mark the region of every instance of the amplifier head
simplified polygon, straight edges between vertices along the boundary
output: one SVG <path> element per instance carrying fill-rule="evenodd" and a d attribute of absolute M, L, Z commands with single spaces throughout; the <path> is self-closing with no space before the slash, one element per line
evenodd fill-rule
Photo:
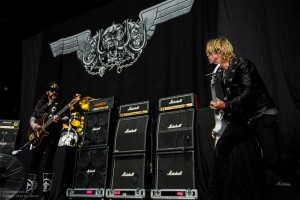
<path fill-rule="evenodd" d="M 19 129 L 20 124 L 20 120 L 12 120 L 0 119 L 0 130 L 3 129 L 7 130 L 12 129 Z"/>
<path fill-rule="evenodd" d="M 119 102 L 118 98 L 114 97 L 108 97 L 106 98 L 102 98 L 94 99 L 89 101 L 89 105 L 88 107 L 89 111 L 95 111 L 104 110 L 113 109 L 113 108 L 118 106 Z"/>
<path fill-rule="evenodd" d="M 145 102 L 140 102 L 131 104 L 121 105 L 119 111 L 119 117 L 126 117 L 138 115 L 142 115 L 149 114 L 150 110 L 150 105 L 149 101 L 143 101 Z"/>
<path fill-rule="evenodd" d="M 159 101 L 159 111 L 164 111 L 180 109 L 187 108 L 195 107 L 195 95 L 192 93 L 187 93 L 189 94 L 184 94 L 175 96 L 160 98 Z"/>

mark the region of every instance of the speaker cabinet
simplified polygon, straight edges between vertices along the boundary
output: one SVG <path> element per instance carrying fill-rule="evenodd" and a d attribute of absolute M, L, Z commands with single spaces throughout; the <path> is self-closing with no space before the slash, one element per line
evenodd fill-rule
<path fill-rule="evenodd" d="M 87 147 L 96 146 L 100 146 L 109 145 L 109 144 L 112 139 L 109 133 L 113 131 L 111 127 L 112 127 L 111 112 L 111 110 L 104 110 L 102 111 L 94 111 L 85 113 L 84 133 L 83 138 L 83 146 L 89 146 Z"/>
<path fill-rule="evenodd" d="M 178 152 L 174 151 L 175 152 L 158 152 L 156 155 L 155 183 L 155 188 L 162 189 L 191 189 L 195 188 L 195 180 L 194 157 L 194 151 L 182 151 Z"/>
<path fill-rule="evenodd" d="M 111 188 L 116 189 L 138 189 L 136 188 L 142 189 L 145 187 L 146 171 L 146 164 L 145 153 L 141 153 L 137 154 L 117 154 L 113 156 L 112 173 L 111 184 Z"/>
<path fill-rule="evenodd" d="M 6 154 L 10 154 L 14 151 L 15 143 L 17 136 L 17 132 L 19 131 L 12 129 L 14 130 L 1 130 L 0 128 L 0 153 Z"/>
<path fill-rule="evenodd" d="M 107 179 L 109 178 L 106 176 L 111 174 L 107 171 L 109 168 L 109 151 L 108 147 L 96 147 L 92 148 L 84 148 L 77 150 L 76 155 L 76 160 L 72 188 L 107 188 Z"/>
<path fill-rule="evenodd" d="M 145 151 L 146 149 L 146 144 L 148 128 L 148 122 L 149 116 L 147 115 L 143 115 L 145 116 L 134 117 L 124 118 L 120 118 L 118 122 L 117 127 L 115 138 L 114 147 L 114 153 L 135 152 L 141 151 Z"/>
<path fill-rule="evenodd" d="M 158 122 L 156 134 L 156 151 L 165 150 L 172 150 L 190 148 L 194 148 L 194 109 L 188 109 L 186 110 L 178 110 L 170 112 L 160 113 L 158 117 Z"/>

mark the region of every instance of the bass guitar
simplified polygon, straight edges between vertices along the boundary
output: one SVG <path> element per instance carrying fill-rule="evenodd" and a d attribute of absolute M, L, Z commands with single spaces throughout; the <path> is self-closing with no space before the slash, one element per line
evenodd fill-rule
<path fill-rule="evenodd" d="M 218 140 L 221 136 L 228 124 L 228 122 L 223 118 L 224 114 L 225 114 L 223 110 L 219 110 L 219 111 L 214 112 L 215 123 L 215 127 L 213 128 L 213 132 L 216 133 L 215 144 L 216 145 Z M 212 101 L 217 101 L 216 94 L 216 90 L 215 83 L 217 79 L 220 75 L 220 72 L 218 72 L 220 68 L 220 65 L 217 65 L 214 70 L 212 74 L 211 82 L 210 87 L 211 85 Z"/>
<path fill-rule="evenodd" d="M 40 144 L 42 140 L 45 136 L 49 135 L 49 132 L 46 131 L 46 129 L 54 120 L 54 118 L 52 117 L 48 119 L 49 120 L 45 122 L 45 120 L 48 115 L 46 112 L 38 121 L 37 123 L 42 127 L 38 128 L 40 129 L 34 130 L 30 127 L 28 131 L 28 134 L 29 142 L 32 146 L 34 148 L 40 145 Z M 78 94 L 76 94 L 76 95 L 69 104 L 68 104 L 61 109 L 56 115 L 60 116 L 71 106 L 75 105 L 80 99 L 80 95 Z"/>

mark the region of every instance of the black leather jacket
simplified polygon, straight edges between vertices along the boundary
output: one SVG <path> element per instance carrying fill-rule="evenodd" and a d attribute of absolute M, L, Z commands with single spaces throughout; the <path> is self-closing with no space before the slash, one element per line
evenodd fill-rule
<path fill-rule="evenodd" d="M 223 70 L 221 77 L 221 83 L 224 94 L 224 101 L 226 105 L 225 113 L 228 121 L 237 120 L 244 120 L 248 121 L 252 117 L 270 108 L 274 108 L 274 104 L 271 99 L 266 89 L 264 84 L 255 67 L 248 59 L 241 58 L 237 59 L 233 59 L 229 66 L 228 70 Z"/>

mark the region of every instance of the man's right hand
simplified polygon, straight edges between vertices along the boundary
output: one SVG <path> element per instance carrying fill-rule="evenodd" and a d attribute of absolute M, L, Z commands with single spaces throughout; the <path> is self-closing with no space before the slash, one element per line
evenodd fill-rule
<path fill-rule="evenodd" d="M 31 127 L 33 130 L 37 130 L 42 127 L 38 124 L 36 123 L 35 123 L 34 124 L 33 123 Z"/>
<path fill-rule="evenodd" d="M 210 108 L 214 110 L 215 111 L 222 110 L 220 109 L 225 109 L 226 107 L 226 106 L 225 102 L 221 100 L 218 98 L 216 98 L 216 101 L 211 101 L 210 104 Z"/>

